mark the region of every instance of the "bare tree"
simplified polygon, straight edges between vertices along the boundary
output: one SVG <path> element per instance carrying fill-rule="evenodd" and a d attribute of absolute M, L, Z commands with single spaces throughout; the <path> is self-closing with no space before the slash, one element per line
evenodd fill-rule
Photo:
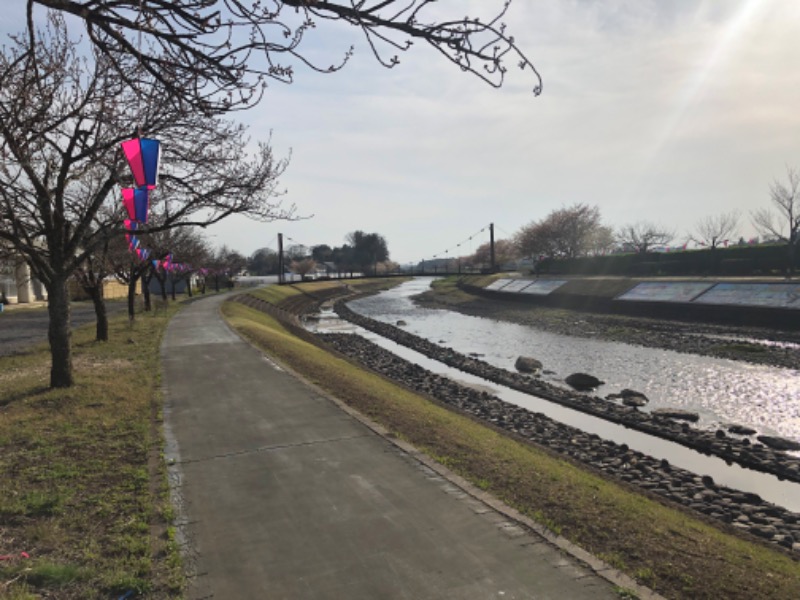
<path fill-rule="evenodd" d="M 304 258 L 304 259 L 292 261 L 291 266 L 292 271 L 297 274 L 302 276 L 303 278 L 310 273 L 315 270 L 317 265 L 313 258 Z"/>
<path fill-rule="evenodd" d="M 604 225 L 600 225 L 589 233 L 586 243 L 586 248 L 589 254 L 596 255 L 603 255 L 612 251 L 617 245 L 616 239 L 612 228 Z"/>
<path fill-rule="evenodd" d="M 151 251 L 151 258 L 155 261 L 152 273 L 159 285 L 162 299 L 167 300 L 168 290 L 174 301 L 177 283 L 187 281 L 187 293 L 191 294 L 190 278 L 193 271 L 210 263 L 212 253 L 200 230 L 194 227 L 181 227 L 153 233 L 146 233 L 142 238 L 142 243 Z M 168 255 L 171 259 L 172 267 L 166 268 L 163 264 Z"/>
<path fill-rule="evenodd" d="M 695 233 L 688 238 L 701 245 L 714 250 L 724 241 L 729 239 L 735 237 L 739 219 L 739 213 L 735 211 L 728 212 L 702 218 L 697 224 L 695 228 Z"/>
<path fill-rule="evenodd" d="M 360 29 L 372 53 L 383 66 L 391 68 L 399 63 L 398 54 L 408 50 L 416 40 L 424 41 L 465 72 L 470 72 L 496 87 L 502 86 L 509 62 L 533 73 L 534 93 L 538 95 L 542 88 L 541 78 L 502 23 L 511 0 L 505 0 L 498 13 L 487 19 L 466 16 L 438 18 L 441 11 L 432 0 L 364 0 L 341 2 L 318 0 L 125 0 L 87 2 L 82 0 L 28 0 L 28 20 L 32 24 L 34 4 L 72 14 L 83 21 L 89 41 L 115 65 L 127 56 L 135 56 L 141 68 L 132 72 L 123 66 L 118 72 L 126 84 L 145 94 L 154 83 L 166 91 L 171 99 L 210 115 L 251 106 L 261 98 L 268 79 L 291 83 L 295 75 L 294 65 L 303 65 L 319 72 L 334 72 L 343 67 L 355 50 L 351 47 L 332 61 L 317 65 L 303 54 L 303 43 L 319 23 L 339 21 Z"/>
<path fill-rule="evenodd" d="M 774 237 L 787 243 L 787 275 L 792 276 L 795 271 L 795 249 L 800 241 L 800 171 L 794 168 L 787 167 L 787 185 L 776 179 L 770 186 L 770 197 L 772 208 L 762 208 L 752 213 L 752 222 L 761 235 Z"/>
<path fill-rule="evenodd" d="M 115 270 L 112 257 L 113 253 L 112 242 L 116 241 L 118 246 L 122 246 L 123 242 L 112 238 L 107 238 L 104 243 L 95 248 L 95 252 L 86 256 L 82 262 L 77 265 L 74 274 L 76 280 L 92 301 L 95 312 L 96 322 L 96 341 L 108 341 L 109 337 L 108 319 L 105 301 L 105 281 Z"/>
<path fill-rule="evenodd" d="M 523 227 L 516 235 L 515 242 L 520 253 L 525 256 L 532 257 L 542 255 L 550 257 L 572 258 L 583 255 L 605 242 L 600 236 L 603 228 L 599 208 L 579 203 L 572 206 L 552 211 L 546 218 Z"/>
<path fill-rule="evenodd" d="M 145 101 L 131 92 L 119 75 L 120 63 L 111 66 L 101 55 L 94 60 L 79 53 L 77 43 L 69 38 L 62 18 L 53 13 L 44 29 L 17 36 L 0 58 L 0 237 L 28 262 L 34 274 L 47 287 L 49 302 L 49 338 L 53 360 L 50 381 L 53 388 L 72 385 L 68 279 L 109 236 L 124 234 L 122 207 L 114 198 L 124 167 L 118 143 L 132 136 L 131 115 L 139 115 L 143 130 L 162 139 L 164 145 L 162 174 L 158 188 L 164 199 L 156 197 L 150 208 L 157 217 L 149 228 L 150 232 L 188 225 L 205 226 L 237 213 L 264 220 L 291 218 L 293 208 L 284 209 L 275 199 L 277 180 L 287 163 L 274 158 L 268 145 L 262 143 L 254 153 L 249 153 L 243 127 L 173 108 L 156 92 Z"/>
<path fill-rule="evenodd" d="M 519 256 L 518 250 L 512 240 L 503 239 L 495 240 L 495 264 L 502 265 L 516 260 Z M 488 267 L 491 263 L 491 250 L 490 243 L 488 242 L 480 245 L 472 256 L 468 260 L 469 264 L 478 267 Z"/>
<path fill-rule="evenodd" d="M 664 245 L 668 244 L 673 240 L 675 236 L 674 232 L 659 227 L 652 223 L 644 221 L 622 226 L 617 234 L 618 242 L 625 247 L 631 248 L 638 253 L 646 253 L 655 246 Z"/>

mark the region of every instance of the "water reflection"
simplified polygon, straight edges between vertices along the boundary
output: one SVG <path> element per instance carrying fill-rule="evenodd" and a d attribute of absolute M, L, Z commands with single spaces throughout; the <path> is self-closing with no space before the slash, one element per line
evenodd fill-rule
<path fill-rule="evenodd" d="M 377 295 L 349 302 L 352 309 L 371 318 L 391 323 L 406 321 L 404 329 L 419 336 L 450 347 L 465 354 L 475 353 L 489 363 L 512 371 L 518 355 L 534 356 L 543 362 L 546 373 L 543 378 L 554 384 L 565 386 L 562 379 L 577 370 L 590 373 L 607 382 L 595 392 L 601 397 L 628 387 L 646 393 L 651 402 L 647 408 L 677 407 L 698 412 L 702 416 L 699 426 L 712 428 L 731 422 L 752 426 L 760 431 L 800 440 L 800 371 L 783 369 L 596 340 L 551 333 L 524 326 L 464 315 L 449 311 L 419 308 L 409 298 L 427 289 L 431 279 L 419 278 Z M 578 325 L 576 316 L 576 331 L 586 325 Z"/>

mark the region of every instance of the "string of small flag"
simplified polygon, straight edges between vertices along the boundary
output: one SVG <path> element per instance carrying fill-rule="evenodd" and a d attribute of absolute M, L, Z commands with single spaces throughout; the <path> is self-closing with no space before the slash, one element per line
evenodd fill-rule
<path fill-rule="evenodd" d="M 128 248 L 142 263 L 151 259 L 151 250 L 142 247 L 141 241 L 135 232 L 141 231 L 143 226 L 147 224 L 150 206 L 150 192 L 156 188 L 160 163 L 160 142 L 154 139 L 137 137 L 120 143 L 134 179 L 135 187 L 122 189 L 122 199 L 128 218 L 123 221 Z M 162 259 L 152 259 L 151 263 L 154 268 L 173 273 L 185 273 L 193 270 L 191 265 L 174 262 L 172 252 Z M 197 271 L 200 275 L 205 276 L 210 272 L 204 268 Z"/>

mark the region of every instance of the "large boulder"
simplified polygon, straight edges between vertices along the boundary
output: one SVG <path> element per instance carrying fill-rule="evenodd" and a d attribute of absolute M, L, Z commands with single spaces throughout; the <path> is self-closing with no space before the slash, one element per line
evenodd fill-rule
<path fill-rule="evenodd" d="M 752 435 L 758 432 L 755 429 L 745 426 L 738 424 L 730 424 L 728 427 L 728 432 L 739 435 Z"/>
<path fill-rule="evenodd" d="M 785 438 L 763 435 L 759 435 L 756 439 L 765 445 L 773 449 L 788 451 L 795 451 L 800 450 L 800 443 Z"/>
<path fill-rule="evenodd" d="M 578 391 L 588 391 L 598 387 L 604 383 L 604 382 L 589 374 L 582 373 L 574 373 L 565 378 L 566 383 Z"/>
<path fill-rule="evenodd" d="M 678 409 L 660 408 L 652 411 L 652 414 L 656 416 L 665 417 L 673 419 L 695 422 L 699 421 L 699 413 Z"/>
<path fill-rule="evenodd" d="M 625 388 L 618 393 L 610 394 L 605 398 L 608 400 L 614 400 L 621 399 L 624 405 L 634 407 L 641 407 L 647 404 L 649 400 L 644 393 Z"/>
<path fill-rule="evenodd" d="M 516 359 L 515 366 L 518 372 L 534 374 L 538 373 L 543 369 L 543 364 L 538 360 L 531 357 L 520 356 Z"/>

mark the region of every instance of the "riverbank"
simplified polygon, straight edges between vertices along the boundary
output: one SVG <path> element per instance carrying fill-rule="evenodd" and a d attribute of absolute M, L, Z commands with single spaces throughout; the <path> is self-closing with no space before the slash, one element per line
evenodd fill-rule
<path fill-rule="evenodd" d="M 476 295 L 459 286 L 459 278 L 452 277 L 435 281 L 429 291 L 416 297 L 414 301 L 427 308 L 443 308 L 474 316 L 515 323 L 565 335 L 630 344 L 790 369 L 800 369 L 800 332 L 741 326 L 735 326 L 576 311 L 531 304 L 524 304 L 495 295 L 491 298 Z M 472 285 L 485 284 L 489 279 L 471 281 Z M 758 343 L 753 340 L 769 340 L 770 344 Z"/>
<path fill-rule="evenodd" d="M 553 451 L 500 430 L 497 424 L 485 424 L 454 407 L 448 408 L 425 392 L 412 393 L 407 386 L 394 384 L 387 379 L 365 373 L 353 364 L 332 361 L 291 334 L 298 333 L 310 342 L 312 336 L 297 327 L 297 318 L 276 308 L 286 291 L 258 291 L 247 303 L 280 317 L 283 326 L 248 306 L 229 305 L 228 314 L 239 322 L 240 330 L 276 358 L 384 426 L 393 435 L 407 441 L 469 481 L 574 542 L 669 598 L 793 598 L 800 581 L 800 565 L 783 553 L 760 545 L 747 535 L 744 539 L 725 532 L 729 526 L 714 526 L 669 502 L 665 505 L 623 483 L 612 483 L 590 467 L 581 469 L 571 457 L 557 458 Z"/>

